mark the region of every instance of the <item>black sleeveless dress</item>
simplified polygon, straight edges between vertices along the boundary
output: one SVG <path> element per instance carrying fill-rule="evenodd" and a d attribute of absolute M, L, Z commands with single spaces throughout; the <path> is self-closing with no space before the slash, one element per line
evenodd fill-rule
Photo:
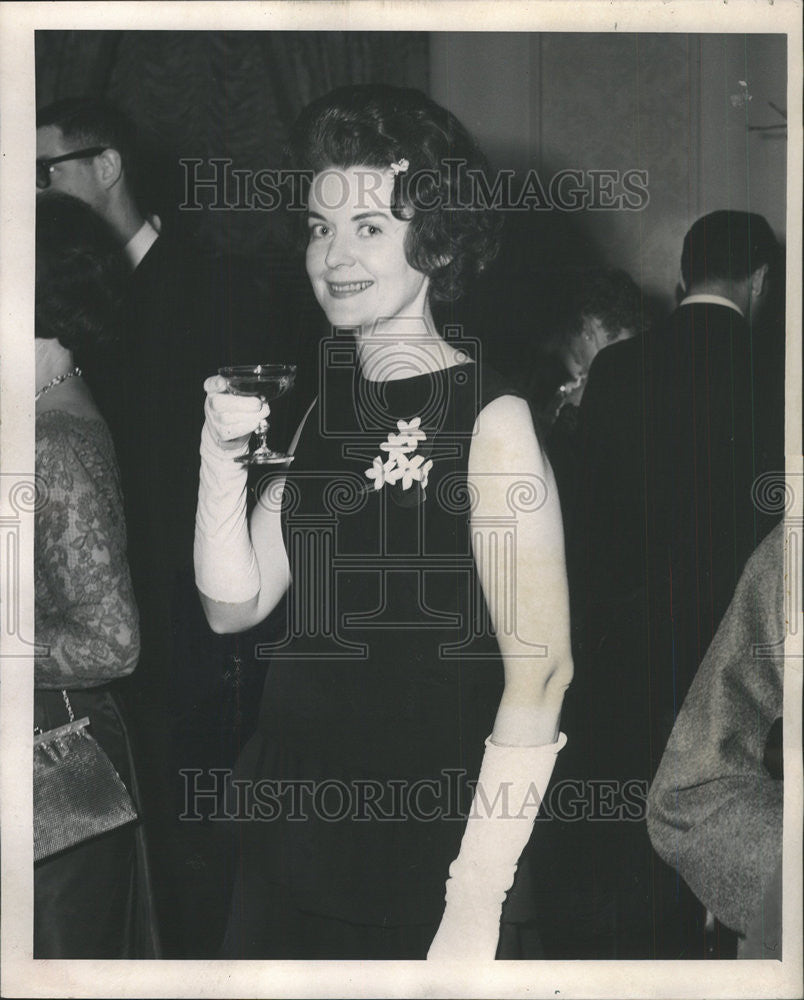
<path fill-rule="evenodd" d="M 224 951 L 229 957 L 423 957 L 443 913 L 445 879 L 459 848 L 475 782 L 503 689 L 502 661 L 477 576 L 469 522 L 472 498 L 466 479 L 469 451 L 477 415 L 491 400 L 514 391 L 495 373 L 471 362 L 429 374 L 385 382 L 366 381 L 345 349 L 342 364 L 335 351 L 326 364 L 326 378 L 303 432 L 281 502 L 271 478 L 256 483 L 257 503 L 282 504 L 282 518 L 293 583 L 286 597 L 282 638 L 257 653 L 270 658 L 257 733 L 242 752 L 226 802 L 239 841 L 237 886 Z M 356 925 L 399 930 L 403 940 L 417 939 L 400 947 L 403 954 L 323 955 L 265 944 L 263 922 L 286 928 L 291 921 L 262 916 L 270 896 L 299 911 Z M 501 516 L 498 540 L 481 558 L 508 559 L 516 512 L 515 499 L 509 517 Z"/>

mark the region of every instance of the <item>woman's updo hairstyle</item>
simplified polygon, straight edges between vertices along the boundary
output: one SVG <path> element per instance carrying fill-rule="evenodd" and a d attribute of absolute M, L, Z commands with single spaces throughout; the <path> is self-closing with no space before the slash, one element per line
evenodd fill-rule
<path fill-rule="evenodd" d="M 326 170 L 361 166 L 384 171 L 407 160 L 408 168 L 395 173 L 392 215 L 410 223 L 406 247 L 407 260 L 412 267 L 430 278 L 430 297 L 433 302 L 450 302 L 460 297 L 470 279 L 480 273 L 496 256 L 499 245 L 500 219 L 495 212 L 478 201 L 474 176 L 487 173 L 488 165 L 483 154 L 456 117 L 417 90 L 381 85 L 356 85 L 337 89 L 308 105 L 300 114 L 290 134 L 286 157 L 289 169 L 314 175 Z"/>
<path fill-rule="evenodd" d="M 37 197 L 36 228 L 35 337 L 48 339 L 57 338 L 63 347 L 80 354 L 114 338 L 119 322 L 119 305 L 125 279 L 125 266 L 120 248 L 108 225 L 82 201 L 60 192 L 49 192 Z"/>

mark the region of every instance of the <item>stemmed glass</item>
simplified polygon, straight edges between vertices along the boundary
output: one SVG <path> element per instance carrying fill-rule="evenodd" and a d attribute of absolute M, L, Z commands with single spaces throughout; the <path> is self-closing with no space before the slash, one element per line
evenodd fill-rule
<path fill-rule="evenodd" d="M 296 374 L 296 364 L 277 364 L 231 366 L 220 368 L 219 373 L 227 382 L 228 391 L 235 395 L 248 396 L 257 396 L 269 402 L 278 399 L 291 389 L 294 383 Z M 237 459 L 240 463 L 259 465 L 290 463 L 294 456 L 268 448 L 267 442 L 269 426 L 267 419 L 262 419 L 255 430 L 259 438 L 259 445 L 253 452 Z"/>

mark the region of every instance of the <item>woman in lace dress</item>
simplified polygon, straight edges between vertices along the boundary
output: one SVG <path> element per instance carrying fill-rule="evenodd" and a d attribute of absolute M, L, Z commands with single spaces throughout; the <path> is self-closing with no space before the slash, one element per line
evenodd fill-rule
<path fill-rule="evenodd" d="M 572 676 L 561 519 L 552 473 L 541 452 L 526 402 L 482 362 L 471 339 L 442 336 L 433 319 L 432 302 L 450 303 L 496 253 L 497 223 L 474 183 L 485 162 L 470 136 L 452 115 L 417 91 L 367 85 L 338 90 L 305 108 L 292 134 L 291 168 L 313 177 L 303 223 L 307 276 L 335 333 L 323 346 L 319 396 L 305 417 L 285 487 L 260 490 L 250 525 L 246 517 L 246 470 L 237 462 L 267 404 L 228 394 L 220 376 L 208 379 L 196 535 L 196 580 L 207 616 L 216 632 L 241 632 L 265 618 L 287 591 L 288 633 L 277 643 L 268 671 L 258 731 L 243 751 L 232 787 L 241 857 L 224 952 L 228 957 L 485 959 L 525 957 L 515 928 L 533 919 L 522 891 L 519 910 L 507 896 L 563 738 L 558 732 L 563 693 Z"/>
<path fill-rule="evenodd" d="M 113 689 L 114 682 L 135 670 L 139 652 L 139 623 L 126 558 L 126 537 L 118 472 L 111 438 L 75 363 L 112 329 L 122 274 L 119 249 L 103 223 L 86 205 L 65 195 L 48 194 L 37 203 L 35 345 L 36 405 L 36 470 L 46 497 L 35 519 L 35 641 L 48 652 L 35 658 L 35 724 L 42 732 L 68 723 L 68 701 L 76 718 L 89 717 L 89 733 L 100 743 L 136 801 L 136 783 L 127 733 Z M 34 957 L 39 958 L 149 958 L 156 954 L 155 925 L 151 919 L 143 834 L 139 821 L 101 835 L 37 863 L 34 870 Z"/>

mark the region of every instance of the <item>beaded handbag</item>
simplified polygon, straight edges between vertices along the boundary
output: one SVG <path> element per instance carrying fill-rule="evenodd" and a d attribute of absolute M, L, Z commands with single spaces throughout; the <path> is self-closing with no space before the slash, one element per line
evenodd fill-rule
<path fill-rule="evenodd" d="M 66 691 L 61 691 L 70 720 L 66 725 L 34 735 L 33 754 L 33 793 L 34 861 L 40 861 L 66 849 L 137 819 L 137 812 L 129 793 L 106 753 L 87 731 L 89 718 L 75 719 Z"/>

